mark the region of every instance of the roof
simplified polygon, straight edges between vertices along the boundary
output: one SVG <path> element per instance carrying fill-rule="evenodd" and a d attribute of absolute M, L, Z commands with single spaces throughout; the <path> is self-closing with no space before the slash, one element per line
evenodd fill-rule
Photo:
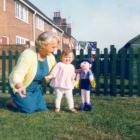
<path fill-rule="evenodd" d="M 134 43 L 136 40 L 140 39 L 140 34 L 136 36 L 127 42 L 123 47 L 127 48 L 130 44 Z"/>
<path fill-rule="evenodd" d="M 53 27 L 61 32 L 65 32 L 63 30 L 56 25 L 53 21 L 53 20 L 48 17 L 38 8 L 28 0 L 18 0 L 24 4 L 28 4 L 26 6 L 28 5 L 28 9 L 29 8 L 32 10 L 38 12 L 41 16 L 42 14 L 42 18 L 46 20 L 48 24 L 52 25 Z"/>
<path fill-rule="evenodd" d="M 73 36 L 69 35 L 65 32 L 64 31 L 63 29 L 62 29 L 54 23 L 54 21 L 47 16 L 38 8 L 32 3 L 28 0 L 18 0 L 24 4 L 27 4 L 29 6 L 27 7 L 34 11 L 36 11 L 44 17 L 41 17 L 46 19 L 44 20 L 46 20 L 48 24 L 52 25 L 55 29 L 63 33 L 71 38 L 74 38 L 72 39 L 76 40 Z"/>
<path fill-rule="evenodd" d="M 30 6 L 41 14 L 45 17 L 52 22 L 54 21 L 48 17 L 39 9 L 29 1 L 28 0 L 24 0 L 26 3 L 30 5 Z"/>

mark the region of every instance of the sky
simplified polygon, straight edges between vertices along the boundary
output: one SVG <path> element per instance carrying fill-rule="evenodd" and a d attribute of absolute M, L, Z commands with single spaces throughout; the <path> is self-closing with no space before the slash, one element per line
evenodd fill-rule
<path fill-rule="evenodd" d="M 115 45 L 117 49 L 121 48 L 122 47 L 130 40 L 139 34 L 140 34 L 140 0 L 29 0 L 50 18 L 53 19 L 53 15 L 55 11 L 59 11 L 61 12 L 61 16 L 62 18 L 66 18 L 68 23 L 70 23 L 72 28 L 72 36 L 78 40 L 81 41 L 97 41 L 97 47 L 101 49 L 106 48 L 110 48 L 110 45 Z"/>

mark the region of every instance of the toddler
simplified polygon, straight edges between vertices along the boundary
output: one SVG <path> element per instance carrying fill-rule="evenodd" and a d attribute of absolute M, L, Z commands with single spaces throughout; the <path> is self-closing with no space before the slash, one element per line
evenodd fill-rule
<path fill-rule="evenodd" d="M 75 83 L 75 69 L 73 65 L 71 64 L 74 58 L 74 55 L 71 49 L 70 48 L 65 46 L 65 48 L 62 52 L 61 58 L 61 62 L 58 62 L 53 69 L 49 75 L 44 78 L 47 80 L 51 80 L 50 84 L 54 89 L 56 97 L 55 100 L 55 112 L 59 112 L 60 110 L 61 100 L 63 96 L 64 94 L 67 100 L 68 106 L 71 112 L 77 113 L 76 112 L 78 111 L 74 108 L 74 104 L 72 91 L 74 87 Z"/>

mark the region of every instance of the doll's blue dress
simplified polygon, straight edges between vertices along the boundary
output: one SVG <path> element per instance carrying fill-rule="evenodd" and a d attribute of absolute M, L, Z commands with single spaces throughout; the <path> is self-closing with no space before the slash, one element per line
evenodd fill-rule
<path fill-rule="evenodd" d="M 44 61 L 38 61 L 38 66 L 36 75 L 34 79 L 30 85 L 26 88 L 26 97 L 24 98 L 20 97 L 19 94 L 14 94 L 12 91 L 12 97 L 18 108 L 21 112 L 31 113 L 37 111 L 45 111 L 47 108 L 47 104 L 43 97 L 42 81 L 47 74 L 48 76 L 48 63 L 46 58 Z"/>

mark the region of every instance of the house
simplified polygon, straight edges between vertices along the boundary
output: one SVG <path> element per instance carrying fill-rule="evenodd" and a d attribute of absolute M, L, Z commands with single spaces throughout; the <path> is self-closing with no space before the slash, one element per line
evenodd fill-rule
<path fill-rule="evenodd" d="M 38 35 L 42 32 L 46 31 L 51 30 L 55 31 L 59 35 L 61 39 L 61 43 L 60 48 L 62 47 L 63 41 L 65 37 L 65 31 L 64 31 L 59 27 L 39 9 L 29 1 L 27 0 L 0 0 L 0 15 L 1 13 L 0 20 L 0 44 L 24 44 L 28 41 L 33 44 Z M 66 36 L 70 39 L 74 37 L 71 36 Z"/>
<path fill-rule="evenodd" d="M 140 34 L 136 36 L 126 43 L 122 48 L 125 48 L 125 50 L 128 54 L 129 52 L 128 53 L 130 47 L 131 48 L 132 48 L 134 53 L 136 53 L 134 54 L 138 53 L 138 51 L 140 48 Z M 120 50 L 121 50 L 121 49 L 120 48 Z"/>
<path fill-rule="evenodd" d="M 124 49 L 126 54 L 130 54 L 130 47 L 132 49 L 133 53 L 133 54 L 134 58 L 133 56 L 132 66 L 131 71 L 132 69 L 132 75 L 134 79 L 137 79 L 137 61 L 138 61 L 137 57 L 135 57 L 140 51 L 140 34 L 136 36 L 129 41 L 120 49 L 118 53 L 121 53 L 122 49 Z M 129 75 L 129 71 L 128 64 L 129 66 L 129 61 L 126 61 L 126 72 L 125 72 L 127 76 Z"/>
<path fill-rule="evenodd" d="M 71 46 L 72 48 L 77 45 L 78 42 L 77 41 L 71 34 L 71 25 L 69 22 L 68 24 L 66 18 L 62 18 L 61 15 L 60 11 L 56 12 L 54 12 L 53 22 L 60 28 L 64 31 L 63 39 L 63 43 L 66 43 L 71 42 L 72 45 Z"/>

